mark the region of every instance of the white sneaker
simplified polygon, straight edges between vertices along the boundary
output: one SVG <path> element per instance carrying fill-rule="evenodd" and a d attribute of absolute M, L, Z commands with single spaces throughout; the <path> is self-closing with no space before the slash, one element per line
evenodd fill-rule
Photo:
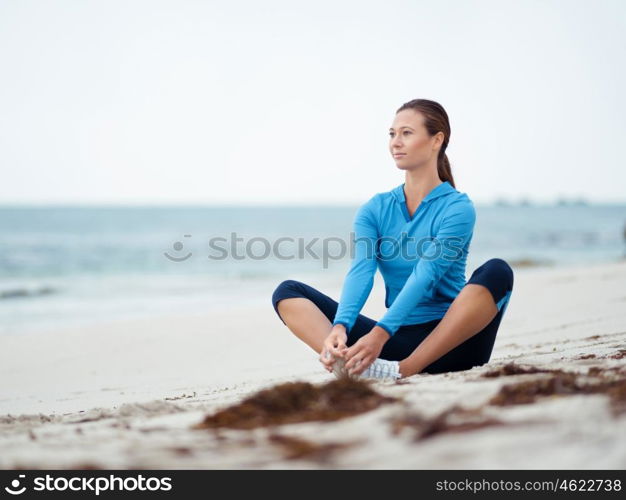
<path fill-rule="evenodd" d="M 357 376 L 360 378 L 389 379 L 395 380 L 401 378 L 401 374 L 399 370 L 399 362 L 386 360 L 378 358 L 361 374 Z"/>

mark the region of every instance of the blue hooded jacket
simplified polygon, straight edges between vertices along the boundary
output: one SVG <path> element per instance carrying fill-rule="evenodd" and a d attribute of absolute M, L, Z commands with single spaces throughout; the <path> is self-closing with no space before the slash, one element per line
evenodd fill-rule
<path fill-rule="evenodd" d="M 432 189 L 419 205 L 411 218 L 407 208 L 403 184 L 387 192 L 377 194 L 359 208 L 354 219 L 354 256 L 345 280 L 338 308 L 333 324 L 344 324 L 349 333 L 372 289 L 375 272 L 379 268 L 385 283 L 386 294 L 385 305 L 389 310 L 376 324 L 393 336 L 400 326 L 421 323 L 442 318 L 453 301 L 466 283 L 465 273 L 466 261 L 475 222 L 475 211 L 473 203 L 465 193 L 460 193 L 447 180 Z"/>

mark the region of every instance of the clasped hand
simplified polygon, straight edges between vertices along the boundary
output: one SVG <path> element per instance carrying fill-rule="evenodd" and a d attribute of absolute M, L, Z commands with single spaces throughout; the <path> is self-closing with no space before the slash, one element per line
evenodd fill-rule
<path fill-rule="evenodd" d="M 359 339 L 355 344 L 348 348 L 346 345 L 347 339 L 345 329 L 337 324 L 325 340 L 320 359 L 326 370 L 332 373 L 332 368 L 335 358 L 341 358 L 345 359 L 345 369 L 351 375 L 359 375 L 368 368 L 371 363 L 379 356 L 386 341 L 388 340 L 389 336 L 386 332 L 374 329 Z"/>

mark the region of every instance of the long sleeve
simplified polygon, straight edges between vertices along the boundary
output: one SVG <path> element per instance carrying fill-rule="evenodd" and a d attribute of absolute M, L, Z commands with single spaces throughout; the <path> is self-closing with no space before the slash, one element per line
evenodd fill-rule
<path fill-rule="evenodd" d="M 374 277 L 377 268 L 376 249 L 378 234 L 376 219 L 373 212 L 376 201 L 376 195 L 358 210 L 353 223 L 353 230 L 355 238 L 354 245 L 354 256 L 349 270 L 344 281 L 342 292 L 337 312 L 332 325 L 343 324 L 348 333 L 353 326 L 373 287 Z"/>
<path fill-rule="evenodd" d="M 426 246 L 403 287 L 383 317 L 377 324 L 393 336 L 410 312 L 416 308 L 419 303 L 433 294 L 438 283 L 456 259 L 460 258 L 459 253 L 465 251 L 465 247 L 472 235 L 476 217 L 472 201 L 460 201 L 449 206 L 442 220 L 439 230 L 434 238 Z"/>

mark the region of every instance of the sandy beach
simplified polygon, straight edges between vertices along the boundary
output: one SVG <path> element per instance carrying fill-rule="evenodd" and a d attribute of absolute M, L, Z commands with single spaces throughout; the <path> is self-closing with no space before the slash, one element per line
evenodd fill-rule
<path fill-rule="evenodd" d="M 271 287 L 267 289 L 265 305 L 226 309 L 209 313 L 127 321 L 59 331 L 35 331 L 0 339 L 0 468 L 88 468 L 349 469 L 448 468 L 599 469 L 626 468 L 626 262 L 577 267 L 516 269 L 514 292 L 489 363 L 463 372 L 415 375 L 397 383 L 386 381 L 341 388 L 321 367 L 316 354 L 294 337 L 279 320 L 270 305 Z M 221 427 L 198 428 L 205 418 L 232 407 L 265 389 L 273 390 L 263 396 L 286 394 L 289 390 L 310 391 L 319 404 L 331 390 L 340 391 L 338 407 L 348 408 L 345 417 L 322 420 L 297 421 L 306 412 L 293 406 L 274 411 L 293 423 L 275 422 L 249 429 Z M 363 312 L 378 318 L 384 310 L 380 276 Z M 342 283 L 321 280 L 309 282 L 337 300 Z M 372 406 L 352 415 L 367 398 Z"/>

